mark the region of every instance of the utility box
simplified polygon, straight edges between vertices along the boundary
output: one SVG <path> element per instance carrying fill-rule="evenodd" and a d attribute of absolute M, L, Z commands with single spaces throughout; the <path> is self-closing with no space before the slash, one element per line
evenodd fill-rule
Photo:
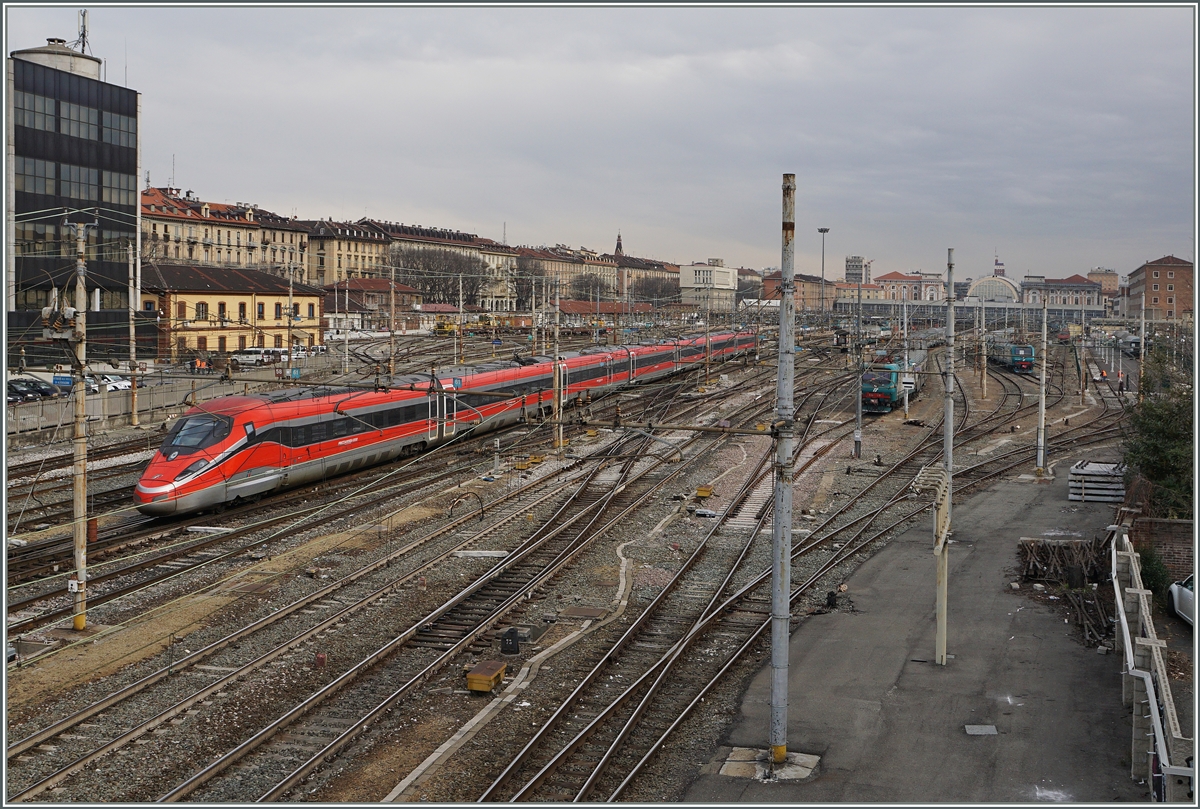
<path fill-rule="evenodd" d="M 502 682 L 506 669 L 507 663 L 496 661 L 486 661 L 477 665 L 466 674 L 468 691 L 489 692 Z"/>
<path fill-rule="evenodd" d="M 710 484 L 708 485 L 702 485 L 697 487 L 696 496 L 698 498 L 707 498 L 713 496 L 715 487 Z"/>
<path fill-rule="evenodd" d="M 505 631 L 501 637 L 501 654 L 511 654 L 515 655 L 520 653 L 520 630 L 514 626 Z"/>

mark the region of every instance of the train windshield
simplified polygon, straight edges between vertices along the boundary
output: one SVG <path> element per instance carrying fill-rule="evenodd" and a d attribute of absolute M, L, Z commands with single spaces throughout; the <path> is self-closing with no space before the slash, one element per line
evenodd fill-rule
<path fill-rule="evenodd" d="M 875 386 L 888 386 L 893 384 L 892 374 L 888 372 L 880 372 L 868 371 L 863 374 L 862 383 Z"/>
<path fill-rule="evenodd" d="M 1032 346 L 1014 346 L 1013 351 L 1014 355 L 1024 357 L 1033 355 L 1033 350 Z"/>
<path fill-rule="evenodd" d="M 161 448 L 161 452 L 165 455 L 174 452 L 185 454 L 212 446 L 227 437 L 231 431 L 233 420 L 227 416 L 206 414 L 184 418 L 177 422 L 168 434 Z"/>

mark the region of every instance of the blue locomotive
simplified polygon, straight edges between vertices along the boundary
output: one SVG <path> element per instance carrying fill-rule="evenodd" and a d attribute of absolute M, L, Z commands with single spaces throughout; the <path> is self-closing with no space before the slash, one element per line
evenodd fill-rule
<path fill-rule="evenodd" d="M 1004 341 L 991 341 L 988 346 L 988 357 L 991 362 L 1004 366 L 1016 373 L 1029 374 L 1034 372 L 1036 364 L 1036 358 L 1034 346 L 1030 344 L 1013 343 Z"/>
<path fill-rule="evenodd" d="M 887 413 L 902 404 L 904 393 L 903 383 L 906 378 L 910 378 L 914 387 L 908 392 L 910 400 L 919 392 L 923 384 L 923 374 L 926 352 L 921 350 L 910 350 L 907 367 L 902 356 L 887 357 L 884 361 L 872 363 L 866 368 L 861 378 L 861 399 L 864 413 Z"/>

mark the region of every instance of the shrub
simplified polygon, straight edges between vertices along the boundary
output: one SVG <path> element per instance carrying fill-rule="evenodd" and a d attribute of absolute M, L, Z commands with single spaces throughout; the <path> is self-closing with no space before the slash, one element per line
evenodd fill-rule
<path fill-rule="evenodd" d="M 1144 546 L 1137 549 L 1140 556 L 1140 568 L 1143 587 L 1152 591 L 1155 599 L 1161 605 L 1165 605 L 1171 579 L 1165 563 L 1162 558 L 1153 547 Z"/>

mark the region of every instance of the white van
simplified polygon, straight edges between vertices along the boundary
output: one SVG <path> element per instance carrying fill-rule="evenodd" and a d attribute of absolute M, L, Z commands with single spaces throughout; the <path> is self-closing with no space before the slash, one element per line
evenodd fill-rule
<path fill-rule="evenodd" d="M 241 349 L 231 355 L 231 359 L 237 362 L 239 366 L 248 367 L 269 364 L 275 361 L 275 355 L 267 348 L 249 347 L 244 349 Z"/>

